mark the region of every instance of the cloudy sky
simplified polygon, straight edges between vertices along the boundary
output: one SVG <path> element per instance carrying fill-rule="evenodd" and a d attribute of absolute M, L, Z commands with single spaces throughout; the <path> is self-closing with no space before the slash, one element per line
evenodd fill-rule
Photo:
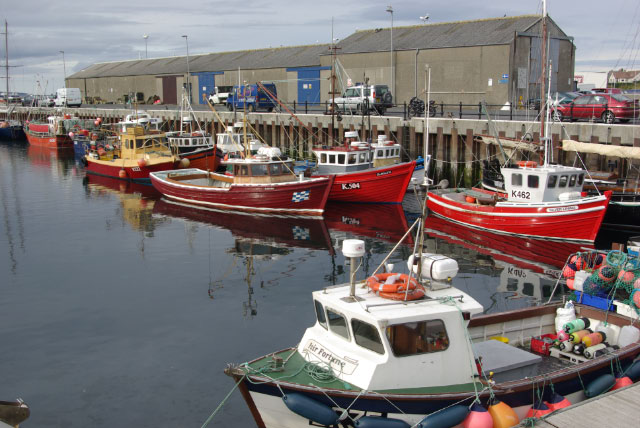
<path fill-rule="evenodd" d="M 8 21 L 10 78 L 10 91 L 34 92 L 38 81 L 50 94 L 63 85 L 64 70 L 69 75 L 97 62 L 145 58 L 145 33 L 148 37 L 146 49 L 149 58 L 186 55 L 187 40 L 190 54 L 331 42 L 332 20 L 334 37 L 345 38 L 356 30 L 391 26 L 390 14 L 386 12 L 387 4 L 393 7 L 394 27 L 421 24 L 420 16 L 430 15 L 427 23 L 446 22 L 541 13 L 541 0 L 449 0 L 443 1 L 377 0 L 246 0 L 242 1 L 194 0 L 187 1 L 145 0 L 66 0 L 62 1 L 38 0 L 4 1 L 0 16 Z M 574 40 L 576 47 L 576 71 L 594 71 L 623 68 L 627 69 L 640 68 L 640 0 L 548 0 L 548 14 Z M 5 57 L 4 40 L 1 40 L 0 52 L 3 66 Z M 0 91 L 4 91 L 5 85 L 3 77 L 0 81 Z"/>

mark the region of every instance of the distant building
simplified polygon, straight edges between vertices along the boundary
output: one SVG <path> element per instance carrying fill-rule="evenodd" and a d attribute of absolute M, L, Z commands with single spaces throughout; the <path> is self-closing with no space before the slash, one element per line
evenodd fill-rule
<path fill-rule="evenodd" d="M 603 88 L 607 87 L 607 75 L 608 73 L 604 71 L 600 72 L 588 71 L 576 71 L 574 78 L 576 85 L 576 90 L 583 90 L 587 91 L 596 88 Z"/>
<path fill-rule="evenodd" d="M 427 63 L 431 71 L 431 98 L 438 102 L 473 105 L 485 100 L 489 105 L 502 105 L 509 102 L 515 105 L 540 96 L 541 56 L 541 17 L 537 15 L 520 16 L 400 27 L 393 27 L 393 52 L 391 52 L 391 28 L 357 31 L 338 43 L 336 51 L 340 90 L 351 83 L 368 81 L 372 84 L 387 84 L 391 89 L 396 103 L 408 102 L 415 95 L 424 96 Z M 190 82 L 193 102 L 202 102 L 202 96 L 212 92 L 215 86 L 232 85 L 242 82 L 270 81 L 276 83 L 279 98 L 287 102 L 324 102 L 330 99 L 330 79 L 333 59 L 329 45 L 312 45 L 193 55 L 189 56 Z M 187 57 L 178 57 L 132 60 L 95 64 L 67 78 L 67 87 L 79 87 L 86 98 L 112 102 L 121 102 L 132 94 L 138 101 L 144 101 L 157 94 L 165 104 L 176 104 L 180 98 L 181 88 L 186 85 Z M 575 48 L 572 37 L 566 35 L 552 19 L 548 19 L 549 41 L 549 57 L 551 65 L 551 91 L 572 90 L 574 76 Z"/>
<path fill-rule="evenodd" d="M 621 83 L 636 83 L 640 82 L 640 70 L 626 70 L 621 69 L 617 71 L 610 71 L 608 74 L 607 80 L 610 86 L 614 86 Z"/>

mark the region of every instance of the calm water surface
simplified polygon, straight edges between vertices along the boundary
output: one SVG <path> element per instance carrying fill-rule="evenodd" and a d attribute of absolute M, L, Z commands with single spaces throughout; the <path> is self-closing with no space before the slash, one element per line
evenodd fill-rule
<path fill-rule="evenodd" d="M 355 237 L 366 240 L 365 272 L 371 273 L 416 217 L 415 196 L 408 195 L 402 207 L 332 205 L 324 220 L 261 217 L 205 211 L 168 203 L 150 187 L 86 175 L 81 165 L 69 154 L 8 142 L 0 143 L 0 187 L 2 230 L 0 234 L 0 400 L 23 398 L 31 409 L 31 416 L 21 427 L 200 427 L 233 387 L 233 382 L 222 373 L 227 363 L 240 363 L 295 344 L 315 318 L 309 292 L 334 283 L 348 282 L 348 268 L 336 242 Z M 430 218 L 426 243 L 431 250 L 458 258 L 461 270 L 453 284 L 474 296 L 491 312 L 531 305 L 548 296 L 555 282 L 552 278 L 574 246 L 557 246 L 484 236 Z M 250 427 L 255 425 L 240 395 L 236 390 L 208 426 L 225 427 Z M 410 252 L 410 246 L 402 246 L 391 260 L 399 266 Z"/>

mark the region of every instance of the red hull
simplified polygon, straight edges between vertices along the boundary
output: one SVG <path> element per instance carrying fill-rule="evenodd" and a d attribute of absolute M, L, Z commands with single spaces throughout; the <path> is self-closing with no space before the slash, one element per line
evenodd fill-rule
<path fill-rule="evenodd" d="M 167 170 L 171 170 L 176 167 L 173 160 L 162 163 L 152 165 L 148 165 L 144 167 L 123 167 L 114 161 L 113 165 L 106 165 L 95 162 L 90 157 L 84 157 L 87 161 L 86 169 L 87 173 L 120 179 L 137 182 L 148 183 L 150 182 L 149 173 L 152 172 Z M 127 174 L 124 178 L 120 177 L 120 172 L 123 168 Z"/>
<path fill-rule="evenodd" d="M 298 181 L 265 185 L 240 185 L 234 184 L 227 188 L 183 185 L 177 182 L 161 180 L 154 176 L 150 176 L 152 185 L 165 196 L 176 201 L 214 208 L 256 212 L 281 212 L 291 214 L 320 216 L 326 204 L 333 177 L 324 179 L 320 178 L 301 182 Z M 306 199 L 302 199 L 298 196 L 308 191 Z"/>
<path fill-rule="evenodd" d="M 411 162 L 364 170 L 356 172 L 334 174 L 335 178 L 329 197 L 331 201 L 367 203 L 391 203 L 398 204 L 402 203 L 408 185 L 411 179 L 416 163 Z"/>
<path fill-rule="evenodd" d="M 73 149 L 73 142 L 71 138 L 66 135 L 56 135 L 50 134 L 47 136 L 37 136 L 30 133 L 28 129 L 25 132 L 27 139 L 30 144 L 34 146 L 45 147 L 54 149 L 65 148 Z"/>
<path fill-rule="evenodd" d="M 598 232 L 610 198 L 610 192 L 602 196 L 586 198 L 582 200 L 551 204 L 516 204 L 479 205 L 445 198 L 437 191 L 428 193 L 427 203 L 429 210 L 435 214 L 455 222 L 468 226 L 505 234 L 541 238 L 590 242 L 594 241 Z"/>
<path fill-rule="evenodd" d="M 188 154 L 179 154 L 180 158 L 184 158 L 189 159 L 189 168 L 194 168 L 211 171 L 216 171 L 220 164 L 221 159 L 216 155 L 216 151 L 213 147 L 209 149 Z"/>

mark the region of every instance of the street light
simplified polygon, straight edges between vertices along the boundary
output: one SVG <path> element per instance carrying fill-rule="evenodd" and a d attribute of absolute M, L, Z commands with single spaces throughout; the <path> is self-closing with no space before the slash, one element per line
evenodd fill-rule
<path fill-rule="evenodd" d="M 62 50 L 58 51 L 62 54 L 63 63 L 64 81 L 64 86 L 66 89 L 66 64 L 65 60 L 64 51 Z"/>
<path fill-rule="evenodd" d="M 145 41 L 145 58 L 148 59 L 148 58 L 147 41 L 149 36 L 146 34 L 144 34 L 143 37 Z"/>
<path fill-rule="evenodd" d="M 391 17 L 391 29 L 390 33 L 391 37 L 390 36 L 391 42 L 390 46 L 391 66 L 391 82 L 392 92 L 396 98 L 397 100 L 397 95 L 395 91 L 394 69 L 393 52 L 393 10 L 391 5 L 387 6 L 386 12 L 390 13 Z"/>
<path fill-rule="evenodd" d="M 186 42 L 187 56 L 187 90 L 189 95 L 189 99 L 191 102 L 191 91 L 189 79 L 190 75 L 189 64 L 189 55 L 188 36 L 186 35 L 182 35 L 183 39 L 184 37 Z"/>

